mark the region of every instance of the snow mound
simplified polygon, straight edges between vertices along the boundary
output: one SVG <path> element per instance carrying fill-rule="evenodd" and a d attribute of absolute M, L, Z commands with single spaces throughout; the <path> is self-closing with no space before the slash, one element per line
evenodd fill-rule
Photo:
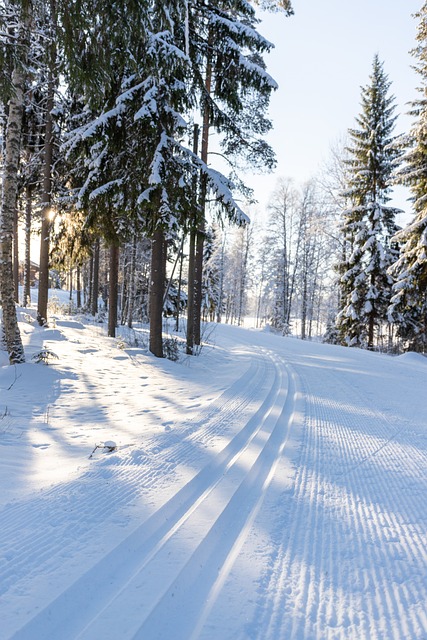
<path fill-rule="evenodd" d="M 415 352 L 408 352 L 398 356 L 397 357 L 400 361 L 404 361 L 408 363 L 412 363 L 417 364 L 421 363 L 426 364 L 427 362 L 426 356 L 422 354 Z"/>
<path fill-rule="evenodd" d="M 44 340 L 53 341 L 62 341 L 67 339 L 66 337 L 60 330 L 56 329 L 51 329 L 47 328 L 43 330 L 43 338 Z"/>
<path fill-rule="evenodd" d="M 85 329 L 85 326 L 81 322 L 69 320 L 60 320 L 56 319 L 56 325 L 62 327 L 66 327 L 76 329 L 81 329 L 81 330 Z"/>

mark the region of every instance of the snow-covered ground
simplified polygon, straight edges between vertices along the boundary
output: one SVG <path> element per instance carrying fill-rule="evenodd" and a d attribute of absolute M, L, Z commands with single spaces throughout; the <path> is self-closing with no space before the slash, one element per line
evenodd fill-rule
<path fill-rule="evenodd" d="M 427 359 L 414 354 L 394 357 L 275 336 L 269 333 L 216 325 L 200 357 L 175 362 L 154 359 L 143 346 L 128 346 L 121 340 L 107 339 L 100 328 L 80 318 L 62 318 L 45 331 L 23 318 L 21 325 L 28 364 L 0 367 L 0 639 L 33 640 L 227 640 L 248 639 L 271 640 L 411 640 L 427 638 L 427 415 L 426 411 Z M 30 360 L 44 345 L 58 356 L 47 366 Z M 102 445 L 111 440 L 118 446 L 113 452 Z"/>

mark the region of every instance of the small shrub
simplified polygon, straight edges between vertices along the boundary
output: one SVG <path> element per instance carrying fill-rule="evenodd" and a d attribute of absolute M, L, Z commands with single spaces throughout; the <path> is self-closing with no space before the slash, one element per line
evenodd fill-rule
<path fill-rule="evenodd" d="M 95 322 L 102 324 L 103 323 L 107 321 L 107 313 L 105 309 L 103 308 L 100 308 L 95 316 Z"/>
<path fill-rule="evenodd" d="M 35 361 L 35 363 L 43 363 L 47 365 L 48 365 L 51 360 L 56 359 L 58 360 L 59 358 L 54 352 L 46 348 L 44 348 L 38 353 L 33 355 L 31 359 Z"/>
<path fill-rule="evenodd" d="M 58 296 L 54 295 L 53 295 L 49 297 L 48 303 L 48 307 L 49 315 L 56 314 L 60 313 L 63 309 L 63 305 L 61 305 L 60 301 Z"/>
<path fill-rule="evenodd" d="M 163 349 L 165 357 L 172 361 L 179 361 L 179 343 L 177 338 L 168 338 L 163 340 Z"/>
<path fill-rule="evenodd" d="M 121 337 L 117 339 L 116 344 L 118 349 L 122 350 L 126 349 L 128 345 L 127 344 L 125 340 Z"/>

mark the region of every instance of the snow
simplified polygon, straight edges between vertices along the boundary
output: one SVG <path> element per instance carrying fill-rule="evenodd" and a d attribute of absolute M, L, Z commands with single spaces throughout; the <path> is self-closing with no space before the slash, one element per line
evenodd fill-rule
<path fill-rule="evenodd" d="M 5 354 L 0 351 L 0 639 L 99 640 L 156 639 L 192 640 L 423 639 L 427 637 L 427 567 L 426 546 L 427 422 L 425 410 L 427 360 L 418 354 L 391 357 L 365 351 L 284 338 L 269 332 L 219 325 L 208 326 L 209 340 L 197 358 L 182 357 L 178 363 L 153 358 L 145 349 L 146 328 L 137 326 L 138 346 L 126 346 L 126 333 L 119 339 L 106 338 L 104 327 L 83 317 L 58 317 L 49 330 L 43 330 L 24 313 L 20 323 L 28 364 L 7 367 Z M 31 360 L 44 347 L 59 356 L 46 365 Z"/>

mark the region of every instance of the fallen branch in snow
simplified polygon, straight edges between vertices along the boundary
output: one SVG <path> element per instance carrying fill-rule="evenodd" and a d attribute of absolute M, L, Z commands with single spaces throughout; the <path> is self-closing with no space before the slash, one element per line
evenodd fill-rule
<path fill-rule="evenodd" d="M 97 449 L 101 449 L 106 450 L 107 453 L 110 453 L 116 450 L 117 450 L 117 446 L 115 442 L 113 441 L 107 441 L 102 444 L 97 444 L 91 453 L 89 457 L 90 460 Z"/>
<path fill-rule="evenodd" d="M 19 378 L 20 378 L 22 374 L 20 373 L 18 376 L 16 364 L 15 366 L 14 364 L 14 374 L 15 376 L 13 381 L 10 385 L 6 390 L 7 391 L 11 390 L 14 385 Z"/>

